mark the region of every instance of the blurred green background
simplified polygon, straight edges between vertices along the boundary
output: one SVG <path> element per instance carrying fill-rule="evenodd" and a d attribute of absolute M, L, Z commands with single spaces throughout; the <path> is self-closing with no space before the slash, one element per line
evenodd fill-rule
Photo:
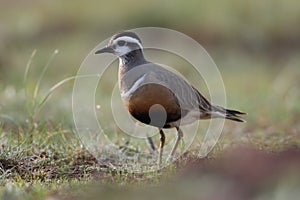
<path fill-rule="evenodd" d="M 61 1 L 45 0 L 41 1 L 27 0 L 0 0 L 0 94 L 3 113 L 7 109 L 5 105 L 19 99 L 17 95 L 24 86 L 22 80 L 26 64 L 33 50 L 37 49 L 37 53 L 32 62 L 32 68 L 30 72 L 32 86 L 54 50 L 58 49 L 59 53 L 52 62 L 43 82 L 45 88 L 70 75 L 74 75 L 88 52 L 99 42 L 109 37 L 116 32 L 137 27 L 156 26 L 174 29 L 192 37 L 201 43 L 214 59 L 224 78 L 224 82 L 227 89 L 230 105 L 236 105 L 250 113 L 250 119 L 254 112 L 262 110 L 263 105 L 270 105 L 276 98 L 269 98 L 270 90 L 274 90 L 274 83 L 278 81 L 274 92 L 279 94 L 283 104 L 286 97 L 289 101 L 299 97 L 298 87 L 300 51 L 300 2 L 295 0 L 243 1 L 234 0 L 216 1 L 195 0 L 191 1 L 144 1 L 129 0 L 117 2 L 111 1 Z M 68 99 L 60 105 L 63 109 L 68 106 Z M 68 97 L 68 90 L 64 89 L 65 97 Z M 63 101 L 61 96 L 59 101 Z M 290 88 L 293 92 L 289 93 Z"/>

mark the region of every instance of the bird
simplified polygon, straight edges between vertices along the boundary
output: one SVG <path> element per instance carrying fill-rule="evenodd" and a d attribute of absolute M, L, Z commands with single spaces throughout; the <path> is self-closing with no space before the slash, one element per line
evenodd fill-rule
<path fill-rule="evenodd" d="M 125 106 L 133 118 L 145 124 L 152 126 L 157 127 L 160 135 L 158 165 L 160 166 L 162 162 L 162 158 L 166 137 L 163 129 L 175 128 L 177 132 L 177 137 L 169 155 L 168 159 L 172 159 L 180 142 L 183 137 L 183 132 L 179 126 L 190 124 L 198 120 L 216 118 L 223 118 L 239 122 L 245 122 L 241 115 L 245 115 L 245 112 L 224 108 L 218 105 L 213 105 L 194 87 L 181 75 L 170 70 L 158 64 L 149 61 L 145 58 L 141 39 L 135 32 L 127 31 L 123 31 L 112 36 L 108 43 L 104 48 L 95 51 L 95 54 L 110 53 L 116 55 L 119 59 L 118 82 L 121 98 Z"/>

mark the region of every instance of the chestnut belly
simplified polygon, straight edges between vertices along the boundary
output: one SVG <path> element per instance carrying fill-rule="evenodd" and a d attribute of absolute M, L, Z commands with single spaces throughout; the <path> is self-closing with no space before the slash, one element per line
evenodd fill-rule
<path fill-rule="evenodd" d="M 186 114 L 181 110 L 177 100 L 174 94 L 167 88 L 161 85 L 157 84 L 147 84 L 139 88 L 130 96 L 129 100 L 123 100 L 128 110 L 133 117 L 139 121 L 146 124 L 162 128 L 170 128 L 169 122 L 170 123 L 178 120 Z"/>

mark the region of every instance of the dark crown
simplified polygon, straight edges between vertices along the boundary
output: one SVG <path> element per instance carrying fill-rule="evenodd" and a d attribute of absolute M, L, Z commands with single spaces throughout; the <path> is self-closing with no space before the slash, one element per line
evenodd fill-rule
<path fill-rule="evenodd" d="M 141 43 L 142 43 L 141 40 L 136 33 L 127 31 L 123 31 L 125 32 L 121 32 L 116 34 L 111 38 L 110 42 L 120 37 L 126 36 L 131 37 L 136 39 Z"/>

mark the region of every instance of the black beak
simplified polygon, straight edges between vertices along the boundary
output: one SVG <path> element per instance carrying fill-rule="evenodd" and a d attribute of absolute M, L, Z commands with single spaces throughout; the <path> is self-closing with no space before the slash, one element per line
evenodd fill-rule
<path fill-rule="evenodd" d="M 105 47 L 95 52 L 95 54 L 108 53 L 113 53 L 114 52 L 112 48 L 108 46 Z"/>

